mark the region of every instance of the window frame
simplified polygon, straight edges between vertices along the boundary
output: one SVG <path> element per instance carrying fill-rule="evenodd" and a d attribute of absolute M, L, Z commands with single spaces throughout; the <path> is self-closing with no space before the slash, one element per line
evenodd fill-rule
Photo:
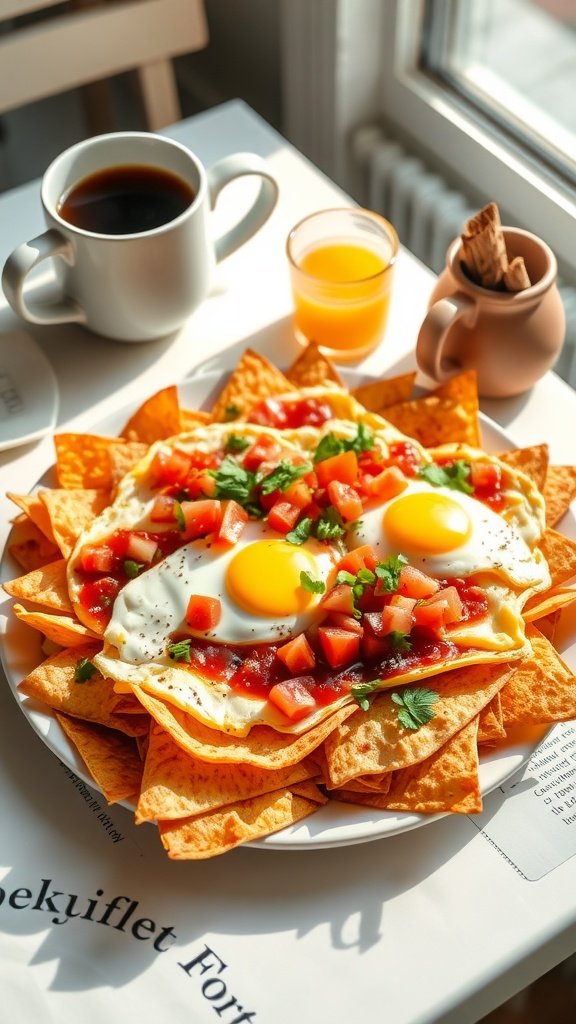
<path fill-rule="evenodd" d="M 555 251 L 561 265 L 576 275 L 576 192 L 560 182 L 526 154 L 508 135 L 441 80 L 419 68 L 420 39 L 424 24 L 425 0 L 383 0 L 380 75 L 381 112 L 386 121 L 391 123 L 417 147 L 430 155 L 479 194 L 496 201 L 509 217 L 547 239 Z M 457 161 L 447 161 L 446 154 L 457 154 Z"/>

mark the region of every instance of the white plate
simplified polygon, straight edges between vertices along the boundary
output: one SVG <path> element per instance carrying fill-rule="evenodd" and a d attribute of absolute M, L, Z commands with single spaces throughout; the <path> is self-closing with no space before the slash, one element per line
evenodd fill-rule
<path fill-rule="evenodd" d="M 18 331 L 0 334 L 0 451 L 29 443 L 36 440 L 55 427 L 58 408 L 58 386 L 52 366 L 36 342 L 26 333 Z"/>
<path fill-rule="evenodd" d="M 380 811 L 333 801 L 302 822 L 250 845 L 264 849 L 305 850 L 359 844 L 397 834 L 425 825 L 445 815 L 426 815 Z M 83 763 L 49 710 L 20 694 L 16 684 L 41 661 L 39 636 L 17 620 L 10 612 L 12 602 L 6 596 L 0 605 L 0 624 L 5 635 L 1 653 L 4 670 L 15 697 L 32 727 L 55 754 L 91 787 L 95 786 Z M 528 739 L 481 756 L 480 783 L 484 795 L 501 784 L 526 763 L 542 736 L 541 730 Z M 222 372 L 201 374 L 182 383 L 179 388 L 182 404 L 191 408 L 209 407 L 222 385 Z M 493 421 L 481 416 L 482 446 L 489 452 L 500 452 L 517 446 Z M 124 409 L 91 427 L 99 433 L 117 435 L 133 410 Z M 3 581 L 17 575 L 20 571 L 5 551 L 0 568 Z M 355 379 L 354 371 L 347 371 L 345 375 L 351 385 Z"/>

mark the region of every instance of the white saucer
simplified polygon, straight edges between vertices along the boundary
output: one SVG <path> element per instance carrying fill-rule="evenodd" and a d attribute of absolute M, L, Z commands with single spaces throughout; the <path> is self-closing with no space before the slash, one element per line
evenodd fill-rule
<path fill-rule="evenodd" d="M 59 398 L 57 381 L 52 366 L 36 342 L 25 332 L 14 331 L 0 334 L 0 451 L 34 441 L 53 429 L 56 423 Z"/>

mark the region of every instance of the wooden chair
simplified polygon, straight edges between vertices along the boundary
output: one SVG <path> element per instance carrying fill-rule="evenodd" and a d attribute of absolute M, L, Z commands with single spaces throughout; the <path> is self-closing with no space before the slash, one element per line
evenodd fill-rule
<path fill-rule="evenodd" d="M 154 131 L 180 119 L 181 115 L 172 58 L 201 49 L 208 44 L 208 32 L 203 0 L 71 0 L 64 4 L 59 0 L 0 0 L 0 113 L 79 87 L 83 88 L 91 134 L 110 129 L 108 113 L 110 108 L 107 79 L 124 72 L 134 72 L 137 79 L 147 129 Z"/>

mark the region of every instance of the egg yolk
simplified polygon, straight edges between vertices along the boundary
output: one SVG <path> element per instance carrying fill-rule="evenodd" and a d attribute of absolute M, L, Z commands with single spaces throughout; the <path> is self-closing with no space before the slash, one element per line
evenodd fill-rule
<path fill-rule="evenodd" d="M 472 524 L 466 512 L 461 506 L 446 495 L 426 492 L 407 495 L 393 502 L 385 511 L 383 521 L 385 535 L 396 548 L 431 555 L 450 551 L 462 545 L 471 534 Z"/>
<path fill-rule="evenodd" d="M 282 540 L 257 541 L 241 549 L 230 561 L 226 575 L 226 584 L 229 595 L 234 602 L 246 611 L 260 616 L 281 617 L 297 614 L 306 609 L 314 599 L 314 595 L 302 587 L 300 577 L 302 571 L 309 573 L 314 580 L 319 578 L 318 567 L 313 555 L 305 549 L 295 547 Z"/>

